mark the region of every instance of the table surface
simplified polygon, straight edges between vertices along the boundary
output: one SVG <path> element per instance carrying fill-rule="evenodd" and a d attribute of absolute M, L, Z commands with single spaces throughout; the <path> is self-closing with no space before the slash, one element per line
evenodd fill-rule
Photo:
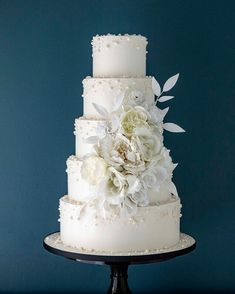
<path fill-rule="evenodd" d="M 196 242 L 194 238 L 186 234 L 182 233 L 180 235 L 180 241 L 175 245 L 171 247 L 163 249 L 148 250 L 142 251 L 137 251 L 119 252 L 117 253 L 101 251 L 87 250 L 83 248 L 74 248 L 66 245 L 62 243 L 60 236 L 60 232 L 56 232 L 47 235 L 44 239 L 43 245 L 45 249 L 54 254 L 62 256 L 76 261 L 95 264 L 102 264 L 123 263 L 133 264 L 150 263 L 160 262 L 169 259 L 182 255 L 186 254 L 192 251 L 196 248 Z"/>

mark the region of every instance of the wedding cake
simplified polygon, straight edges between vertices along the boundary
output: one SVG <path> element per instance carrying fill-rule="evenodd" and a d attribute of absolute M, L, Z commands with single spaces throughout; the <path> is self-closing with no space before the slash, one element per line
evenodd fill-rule
<path fill-rule="evenodd" d="M 75 129 L 76 153 L 67 159 L 68 194 L 60 199 L 60 234 L 62 242 L 66 245 L 94 252 L 105 252 L 112 253 L 142 251 L 167 248 L 179 242 L 180 231 L 181 203 L 175 186 L 172 180 L 173 171 L 177 164 L 173 163 L 168 149 L 163 145 L 163 130 L 174 132 L 185 132 L 182 128 L 175 124 L 163 121 L 170 107 L 160 107 L 161 103 L 175 97 L 166 94 L 176 83 L 179 75 L 177 74 L 168 79 L 162 88 L 154 77 L 146 76 L 146 53 L 147 39 L 140 35 L 109 35 L 95 36 L 92 41 L 93 77 L 86 77 L 83 81 L 83 116 L 75 120 Z"/>

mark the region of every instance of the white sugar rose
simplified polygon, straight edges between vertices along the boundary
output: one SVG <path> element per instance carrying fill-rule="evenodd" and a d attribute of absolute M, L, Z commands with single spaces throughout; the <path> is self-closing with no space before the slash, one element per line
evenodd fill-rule
<path fill-rule="evenodd" d="M 161 159 L 158 164 L 166 169 L 169 175 L 169 178 L 171 178 L 173 173 L 173 170 L 176 168 L 177 164 L 174 164 L 172 161 L 172 159 L 170 155 L 170 150 L 166 149 L 168 148 L 163 147 L 163 149 L 161 151 Z"/>
<path fill-rule="evenodd" d="M 154 190 L 159 190 L 164 181 L 168 181 L 172 176 L 172 172 L 167 168 L 169 167 L 163 164 L 164 160 L 163 156 L 162 155 L 162 150 L 158 158 L 153 160 L 149 163 L 148 168 L 145 173 L 142 174 L 142 178 L 145 183 L 147 187 L 152 188 L 156 189 Z"/>
<path fill-rule="evenodd" d="M 149 170 L 145 171 L 142 175 L 142 177 L 143 181 L 148 188 L 153 188 L 156 184 L 157 183 L 157 179 L 153 172 L 154 171 L 147 171 Z"/>
<path fill-rule="evenodd" d="M 166 114 L 166 111 L 160 109 L 156 106 L 153 105 L 150 109 L 149 111 L 151 118 L 151 119 L 155 124 L 162 123 L 164 118 Z"/>
<path fill-rule="evenodd" d="M 103 181 L 107 179 L 107 169 L 108 167 L 104 159 L 100 157 L 93 155 L 86 157 L 83 162 L 81 169 L 81 172 L 82 178 L 92 185 L 98 185 Z"/>
<path fill-rule="evenodd" d="M 144 97 L 143 92 L 135 90 L 135 91 L 130 92 L 128 96 L 127 97 L 127 103 L 132 106 L 143 105 L 143 104 L 145 101 Z"/>
<path fill-rule="evenodd" d="M 133 175 L 132 176 L 131 174 L 126 176 L 128 184 L 128 188 L 127 193 L 132 195 L 138 192 L 139 192 L 142 187 L 141 182 L 139 178 L 137 176 Z"/>
<path fill-rule="evenodd" d="M 142 189 L 134 194 L 129 196 L 131 200 L 139 206 L 145 206 L 149 204 L 147 189 L 146 190 L 143 186 Z"/>
<path fill-rule="evenodd" d="M 133 139 L 138 147 L 139 147 L 140 153 L 144 161 L 150 161 L 155 158 L 158 157 L 161 150 L 163 146 L 163 144 L 159 137 L 149 131 L 148 129 L 144 128 L 136 128 L 135 130 Z"/>
<path fill-rule="evenodd" d="M 112 195 L 116 195 L 119 197 L 120 201 L 123 201 L 124 193 L 125 195 L 125 190 L 128 184 L 127 181 L 126 177 L 120 172 L 118 171 L 113 167 L 109 167 L 108 169 L 109 177 L 107 184 L 107 188 L 112 197 Z M 109 199 L 115 199 L 115 202 L 117 201 L 116 198 L 109 197 L 111 198 Z M 119 203 L 112 203 L 114 204 L 118 204 Z"/>
<path fill-rule="evenodd" d="M 145 206 L 149 203 L 148 198 L 148 194 L 147 187 L 142 179 L 133 175 L 128 175 L 128 186 L 129 184 L 128 191 L 128 197 L 138 206 Z"/>
<path fill-rule="evenodd" d="M 134 129 L 140 127 L 148 127 L 148 122 L 147 124 L 148 117 L 146 113 L 140 109 L 138 109 L 134 108 L 129 110 L 125 113 L 124 114 L 121 119 L 121 126 L 123 131 L 125 135 L 129 137 L 133 135 Z"/>

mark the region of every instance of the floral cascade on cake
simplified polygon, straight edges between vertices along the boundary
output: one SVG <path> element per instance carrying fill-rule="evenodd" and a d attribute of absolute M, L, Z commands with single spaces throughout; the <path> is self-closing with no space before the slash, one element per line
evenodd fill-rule
<path fill-rule="evenodd" d="M 160 108 L 160 104 L 174 98 L 166 93 L 174 87 L 180 74 L 173 75 L 161 87 L 154 77 L 146 77 L 146 49 L 147 41 L 145 37 L 138 35 L 107 35 L 94 37 L 92 42 L 93 48 L 93 77 L 87 77 L 83 82 L 84 116 L 75 120 L 76 156 L 70 156 L 67 161 L 68 187 L 68 194 L 60 199 L 60 224 L 61 238 L 64 243 L 73 247 L 96 251 L 104 251 L 109 253 L 141 251 L 165 248 L 175 245 L 179 241 L 181 206 L 176 187 L 172 180 L 173 172 L 177 164 L 173 163 L 168 149 L 164 146 L 163 137 L 164 130 L 172 132 L 184 132 L 183 128 L 173 123 L 164 121 L 170 107 Z"/>

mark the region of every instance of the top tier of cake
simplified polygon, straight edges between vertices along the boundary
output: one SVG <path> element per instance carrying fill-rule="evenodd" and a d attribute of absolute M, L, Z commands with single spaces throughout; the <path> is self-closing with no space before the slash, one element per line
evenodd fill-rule
<path fill-rule="evenodd" d="M 104 36 L 98 36 L 93 37 L 92 43 L 93 59 L 93 77 L 145 77 L 146 73 L 146 53 L 147 39 L 140 35 L 113 35 L 109 34 Z"/>

